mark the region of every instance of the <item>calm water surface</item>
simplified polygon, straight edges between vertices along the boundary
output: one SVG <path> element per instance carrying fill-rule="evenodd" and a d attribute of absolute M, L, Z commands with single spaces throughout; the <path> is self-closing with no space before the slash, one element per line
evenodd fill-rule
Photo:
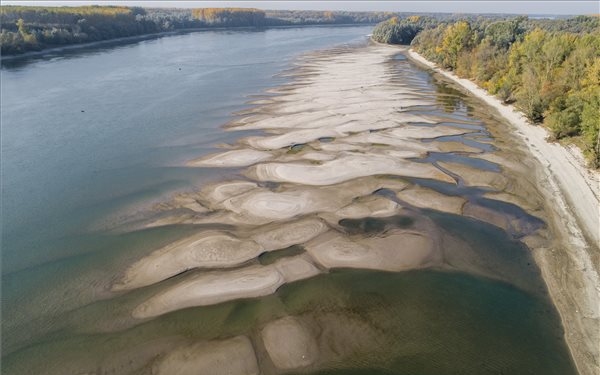
<path fill-rule="evenodd" d="M 153 347 L 166 338 L 210 339 L 252 332 L 256 326 L 289 314 L 309 316 L 325 312 L 380 325 L 381 347 L 344 363 L 334 363 L 322 374 L 568 374 L 574 371 L 564 343 L 558 317 L 544 294 L 534 295 L 496 281 L 455 273 L 430 271 L 393 273 L 342 270 L 282 287 L 275 295 L 249 301 L 236 301 L 215 306 L 177 311 L 140 324 L 131 319 L 130 310 L 157 290 L 153 286 L 115 297 L 107 291 L 130 261 L 199 228 L 176 226 L 126 233 L 107 233 L 96 229 L 174 192 L 197 189 L 203 182 L 235 176 L 236 170 L 182 168 L 183 161 L 214 151 L 216 143 L 231 142 L 247 133 L 226 133 L 219 127 L 233 118 L 231 113 L 247 108 L 248 95 L 264 93 L 265 89 L 287 82 L 277 74 L 291 67 L 294 59 L 303 52 L 343 44 L 364 44 L 371 27 L 306 28 L 257 31 L 222 31 L 191 33 L 107 48 L 55 54 L 33 60 L 6 62 L 2 68 L 2 350 L 3 374 L 56 374 L 79 373 L 97 369 L 98 373 L 147 373 Z M 469 145 L 490 151 L 485 124 L 490 118 L 462 94 L 434 81 L 428 72 L 406 67 L 399 69 L 397 79 L 409 80 L 437 101 L 438 105 L 422 109 L 423 113 L 445 113 L 468 127 L 481 129 L 481 135 Z M 450 232 L 461 233 L 466 241 L 480 245 L 483 251 L 526 254 L 526 249 L 503 232 L 492 227 L 450 215 L 432 214 L 432 219 Z M 450 194 L 479 196 L 480 190 L 431 184 L 431 188 Z M 473 159 L 452 155 L 430 155 L 434 159 L 473 163 Z M 297 249 L 288 249 L 260 260 L 267 263 L 278 257 L 297 253 Z M 494 170 L 498 166 L 482 161 L 473 167 Z M 164 283 L 177 283 L 179 276 Z"/>

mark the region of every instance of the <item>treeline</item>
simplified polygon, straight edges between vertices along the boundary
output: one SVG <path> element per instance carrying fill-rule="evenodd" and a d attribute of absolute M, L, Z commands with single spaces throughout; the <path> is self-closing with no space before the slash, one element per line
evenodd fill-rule
<path fill-rule="evenodd" d="M 153 22 L 144 19 L 145 11 L 141 8 L 132 8 L 115 6 L 47 7 L 1 6 L 0 11 L 0 42 L 2 54 L 13 54 L 42 49 L 48 46 L 53 46 L 97 41 L 157 32 L 161 29 Z"/>
<path fill-rule="evenodd" d="M 200 8 L 192 10 L 192 16 L 197 19 L 208 25 L 231 26 L 263 26 L 266 24 L 265 19 L 265 12 L 259 9 L 247 8 Z"/>
<path fill-rule="evenodd" d="M 416 16 L 417 15 L 404 18 L 400 18 L 396 16 L 384 22 L 377 24 L 372 33 L 372 39 L 380 43 L 397 44 L 410 44 L 419 32 L 427 28 L 431 28 L 438 25 L 439 21 L 432 17 Z"/>
<path fill-rule="evenodd" d="M 271 25 L 308 25 L 331 24 L 372 24 L 380 22 L 396 15 L 396 13 L 390 12 L 359 12 L 337 11 L 322 11 L 300 10 L 267 10 L 266 15 Z"/>
<path fill-rule="evenodd" d="M 377 23 L 394 15 L 388 12 L 298 11 L 266 11 L 248 8 L 211 8 L 187 9 L 149 8 L 113 6 L 49 7 L 27 6 L 0 6 L 0 46 L 2 54 L 17 54 L 57 46 L 106 40 L 168 31 L 212 27 L 257 27 L 295 25 L 343 24 Z"/>
<path fill-rule="evenodd" d="M 600 168 L 600 18 L 583 16 L 569 20 L 533 22 L 523 17 L 480 25 L 462 21 L 451 24 L 444 24 L 423 31 L 412 42 L 413 48 L 429 59 L 438 63 L 444 67 L 455 71 L 457 75 L 473 80 L 493 94 L 508 103 L 514 103 L 531 122 L 546 124 L 554 138 L 577 137 L 575 141 L 580 144 L 592 166 Z"/>
<path fill-rule="evenodd" d="M 592 167 L 600 168 L 600 21 L 598 17 L 579 16 L 571 19 L 549 20 L 531 20 L 526 17 L 497 20 L 476 19 L 453 22 L 441 22 L 434 26 L 429 23 L 424 25 L 417 20 L 388 21 L 376 27 L 379 37 L 392 43 L 409 44 L 402 31 L 414 26 L 423 29 L 409 42 L 414 49 L 428 59 L 437 63 L 444 68 L 454 71 L 458 76 L 472 80 L 507 103 L 514 103 L 532 123 L 545 124 L 556 140 L 568 137 L 581 146 Z M 398 36 L 388 36 L 389 30 L 398 30 Z"/>

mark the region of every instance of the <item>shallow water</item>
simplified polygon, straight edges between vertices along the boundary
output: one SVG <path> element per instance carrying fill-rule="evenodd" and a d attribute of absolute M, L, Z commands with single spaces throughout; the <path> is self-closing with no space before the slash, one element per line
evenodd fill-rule
<path fill-rule="evenodd" d="M 434 223 L 447 237 L 446 267 L 397 273 L 342 269 L 283 286 L 273 295 L 175 311 L 143 322 L 133 318 L 130 311 L 150 297 L 204 271 L 194 269 L 149 286 L 118 294 L 109 290 L 131 263 L 159 248 L 200 230 L 231 228 L 223 224 L 175 225 L 130 231 L 120 224 L 143 216 L 152 203 L 164 201 L 175 191 L 194 191 L 207 182 L 241 178 L 242 168 L 184 168 L 182 162 L 215 151 L 217 144 L 261 133 L 257 131 L 225 132 L 219 127 L 232 119 L 231 113 L 249 108 L 247 96 L 287 82 L 287 78 L 273 76 L 287 68 L 301 52 L 345 43 L 364 44 L 369 27 L 281 29 L 256 32 L 204 32 L 164 38 L 111 48 L 94 49 L 6 65 L 2 70 L 3 247 L 2 252 L 2 351 L 3 373 L 151 373 L 153 360 L 175 346 L 202 340 L 222 339 L 241 334 L 251 337 L 257 348 L 260 329 L 273 319 L 294 314 L 319 327 L 335 348 L 323 352 L 321 363 L 306 371 L 317 374 L 429 374 L 452 373 L 477 374 L 575 374 L 563 337 L 560 322 L 529 252 L 517 239 L 544 227 L 543 221 L 516 205 L 482 197 L 494 189 L 406 177 L 409 182 L 495 210 L 520 224 L 508 232 L 480 220 L 414 207 L 407 214 L 388 218 L 343 219 L 339 224 L 350 236 L 375 237 L 395 228 L 407 228 L 424 221 Z M 387 64 L 393 80 L 417 89 L 422 97 L 433 99 L 435 104 L 410 109 L 411 113 L 440 117 L 447 124 L 480 132 L 438 139 L 443 142 L 459 142 L 485 152 L 506 149 L 508 141 L 492 130 L 500 125 L 481 104 L 417 68 L 400 55 Z M 499 165 L 464 153 L 430 153 L 423 163 L 452 162 L 485 171 L 499 172 Z M 257 260 L 265 265 L 304 252 L 300 246 L 261 255 Z M 480 263 L 467 266 L 452 250 L 459 247 L 475 249 L 471 256 Z M 256 352 L 264 373 L 276 373 L 265 352 Z M 272 190 L 280 186 L 267 181 L 260 185 Z M 395 193 L 382 190 L 378 194 L 390 197 Z M 289 147 L 296 154 L 306 147 Z M 321 142 L 334 143 L 334 138 L 323 138 Z"/>

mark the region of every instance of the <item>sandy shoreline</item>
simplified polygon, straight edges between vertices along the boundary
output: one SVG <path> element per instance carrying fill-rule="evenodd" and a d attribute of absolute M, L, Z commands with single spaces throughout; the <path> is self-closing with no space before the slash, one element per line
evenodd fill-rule
<path fill-rule="evenodd" d="M 592 375 L 600 373 L 600 284 L 598 276 L 598 245 L 600 241 L 600 213 L 599 188 L 600 174 L 585 167 L 579 151 L 573 148 L 547 142 L 548 132 L 541 126 L 532 126 L 512 105 L 506 105 L 467 79 L 462 79 L 451 73 L 441 69 L 411 49 L 407 53 L 412 60 L 431 69 L 458 84 L 496 110 L 510 123 L 516 133 L 539 163 L 541 168 L 537 171 L 538 187 L 545 194 L 549 208 L 554 214 L 554 230 L 562 236 L 562 244 L 556 249 L 534 249 L 536 260 L 542 271 L 546 284 L 561 316 L 565 330 L 565 337 L 579 371 L 583 375 Z"/>

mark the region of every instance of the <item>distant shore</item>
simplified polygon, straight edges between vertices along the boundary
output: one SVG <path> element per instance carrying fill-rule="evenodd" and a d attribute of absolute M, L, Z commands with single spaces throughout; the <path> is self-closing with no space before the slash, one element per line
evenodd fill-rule
<path fill-rule="evenodd" d="M 539 171 L 530 171 L 537 176 L 538 187 L 546 197 L 548 208 L 553 214 L 554 223 L 548 223 L 556 234 L 562 236 L 562 242 L 558 247 L 561 251 L 547 251 L 550 249 L 534 249 L 534 255 L 541 269 L 551 295 L 561 315 L 566 339 L 581 375 L 591 375 L 600 373 L 599 353 L 600 331 L 600 284 L 598 275 L 600 232 L 600 199 L 600 173 L 586 167 L 581 153 L 578 149 L 548 142 L 548 132 L 541 126 L 531 125 L 522 114 L 511 105 L 506 105 L 469 80 L 460 78 L 454 74 L 438 67 L 413 50 L 408 50 L 408 57 L 458 84 L 473 95 L 498 111 L 500 115 L 510 123 L 519 137 L 539 163 L 541 167 Z"/>
<path fill-rule="evenodd" d="M 250 26 L 230 27 L 215 27 L 193 28 L 175 30 L 156 33 L 138 35 L 126 37 L 113 38 L 104 40 L 85 43 L 80 43 L 46 48 L 38 51 L 31 51 L 20 54 L 8 55 L 0 55 L 0 62 L 16 60 L 45 55 L 51 53 L 55 53 L 67 51 L 76 50 L 94 47 L 99 47 L 107 45 L 132 43 L 140 41 L 154 39 L 166 36 L 179 35 L 195 32 L 208 31 L 237 30 L 253 30 L 276 29 L 315 27 L 340 27 L 363 26 L 373 26 L 374 23 L 358 24 L 337 24 L 293 25 L 267 26 L 260 28 Z"/>

